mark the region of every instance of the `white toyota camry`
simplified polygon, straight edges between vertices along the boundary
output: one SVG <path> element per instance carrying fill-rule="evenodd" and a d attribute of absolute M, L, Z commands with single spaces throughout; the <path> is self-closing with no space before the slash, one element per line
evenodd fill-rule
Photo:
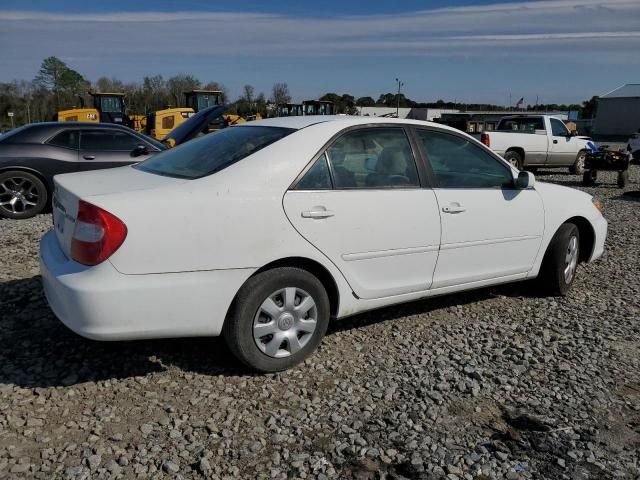
<path fill-rule="evenodd" d="M 584 192 L 535 181 L 531 173 L 518 171 L 472 137 L 446 126 L 418 121 L 343 116 L 339 117 L 294 117 L 263 120 L 221 130 L 162 153 L 140 164 L 108 170 L 55 176 L 54 227 L 41 241 L 40 259 L 45 292 L 53 311 L 69 328 L 83 336 L 100 340 L 125 340 L 138 338 L 224 335 L 233 353 L 248 366 L 259 371 L 281 371 L 299 362 L 317 349 L 331 319 L 425 297 L 542 276 L 547 293 L 565 294 L 573 283 L 578 262 L 590 262 L 602 255 L 608 225 L 597 201 Z"/>

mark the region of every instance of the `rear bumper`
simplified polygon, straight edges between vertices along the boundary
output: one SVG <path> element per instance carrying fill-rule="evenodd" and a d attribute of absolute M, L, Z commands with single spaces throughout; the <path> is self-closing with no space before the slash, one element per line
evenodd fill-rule
<path fill-rule="evenodd" d="M 51 230 L 42 239 L 40 245 L 40 265 L 45 295 L 53 312 L 66 326 L 81 336 L 97 340 L 128 340 L 132 339 L 219 335 L 228 309 L 234 296 L 248 277 L 253 273 L 254 269 L 239 269 L 140 275 L 126 275 L 118 272 L 108 260 L 94 267 L 88 267 L 68 259 L 60 248 L 55 235 Z"/>
<path fill-rule="evenodd" d="M 608 224 L 607 220 L 601 215 L 600 215 L 590 221 L 594 229 L 595 235 L 594 247 L 588 262 L 591 262 L 599 258 L 603 255 L 604 251 L 604 246 L 606 239 L 607 234 Z"/>

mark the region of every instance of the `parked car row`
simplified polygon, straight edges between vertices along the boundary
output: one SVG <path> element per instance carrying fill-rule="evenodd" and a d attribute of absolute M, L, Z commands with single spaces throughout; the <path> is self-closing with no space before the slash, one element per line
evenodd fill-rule
<path fill-rule="evenodd" d="M 254 370 L 269 372 L 286 369 L 306 359 L 319 345 L 330 320 L 383 306 L 490 285 L 540 277 L 547 293 L 565 295 L 574 281 L 578 262 L 590 262 L 602 256 L 607 228 L 599 202 L 584 192 L 536 181 L 532 173 L 521 171 L 469 135 L 445 126 L 421 121 L 359 117 L 304 116 L 264 120 L 228 128 L 165 151 L 150 143 L 145 161 L 125 167 L 55 176 L 53 206 L 54 227 L 40 242 L 40 260 L 44 289 L 51 308 L 62 322 L 82 336 L 100 340 L 223 335 L 236 357 Z M 78 158 L 84 156 L 80 131 Z M 496 139 L 521 135 L 500 133 Z"/>

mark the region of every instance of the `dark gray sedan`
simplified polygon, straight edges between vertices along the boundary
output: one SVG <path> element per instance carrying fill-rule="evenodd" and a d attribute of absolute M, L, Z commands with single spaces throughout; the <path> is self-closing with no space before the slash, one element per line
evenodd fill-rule
<path fill-rule="evenodd" d="M 116 167 L 134 163 L 166 149 L 161 143 L 125 127 L 111 124 L 97 124 L 61 122 L 32 124 L 13 130 L 0 138 L 0 216 L 17 219 L 24 219 L 35 215 L 43 210 L 49 203 L 53 186 L 53 176 L 58 174 Z"/>
<path fill-rule="evenodd" d="M 12 131 L 0 137 L 0 217 L 23 219 L 34 216 L 50 205 L 53 189 L 53 175 L 116 167 L 138 162 L 167 149 L 167 145 L 179 145 L 202 133 L 213 120 L 220 117 L 225 110 L 225 106 L 216 106 L 202 110 L 168 134 L 162 143 L 124 126 L 106 123 L 56 122 L 30 124 Z"/>

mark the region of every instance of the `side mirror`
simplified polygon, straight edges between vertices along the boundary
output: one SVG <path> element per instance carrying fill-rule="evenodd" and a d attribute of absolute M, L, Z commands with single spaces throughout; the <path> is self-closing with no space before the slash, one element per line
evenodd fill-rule
<path fill-rule="evenodd" d="M 526 171 L 520 171 L 516 179 L 515 180 L 515 184 L 516 188 L 521 189 L 525 189 L 534 187 L 535 181 L 535 177 L 533 173 Z"/>
<path fill-rule="evenodd" d="M 149 153 L 148 149 L 145 145 L 139 144 L 141 145 L 138 145 L 132 150 L 131 155 L 133 157 L 137 157 L 142 155 L 146 155 Z"/>

